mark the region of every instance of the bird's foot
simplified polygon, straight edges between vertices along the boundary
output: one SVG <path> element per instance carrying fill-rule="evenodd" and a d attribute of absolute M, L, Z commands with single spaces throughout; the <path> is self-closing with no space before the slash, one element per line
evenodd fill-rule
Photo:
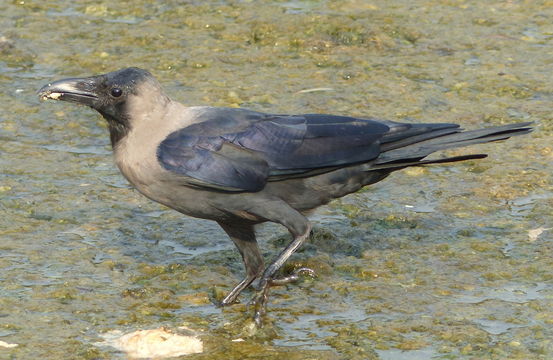
<path fill-rule="evenodd" d="M 258 291 L 254 297 L 251 302 L 254 306 L 254 315 L 253 319 L 255 324 L 258 328 L 262 327 L 262 320 L 267 311 L 266 306 L 268 298 L 268 291 L 270 286 L 268 282 L 263 286 L 263 288 Z"/>
<path fill-rule="evenodd" d="M 315 278 L 316 274 L 314 270 L 311 269 L 306 267 L 296 269 L 291 275 L 276 279 L 270 279 L 269 282 L 270 286 L 279 286 L 286 285 L 290 283 L 297 282 L 300 278 L 300 276 L 305 275 L 312 277 L 310 278 Z"/>
<path fill-rule="evenodd" d="M 239 303 L 239 301 L 237 298 L 229 299 L 228 298 L 228 294 L 227 297 L 223 298 L 224 299 L 220 301 L 214 300 L 213 303 L 218 307 L 224 307 L 235 304 Z"/>
<path fill-rule="evenodd" d="M 266 308 L 269 288 L 275 286 L 280 286 L 299 281 L 301 275 L 306 275 L 314 278 L 316 274 L 315 271 L 309 268 L 304 267 L 295 270 L 292 274 L 281 278 L 263 278 L 259 281 L 257 293 L 249 303 L 254 306 L 254 321 L 257 327 L 262 327 L 262 319 L 266 312 Z"/>
<path fill-rule="evenodd" d="M 250 285 L 254 281 L 256 276 L 252 275 L 248 275 L 227 294 L 221 301 L 217 303 L 217 306 L 222 307 L 234 304 L 239 302 L 238 297 L 242 291 Z"/>
<path fill-rule="evenodd" d="M 238 297 L 239 293 L 238 292 L 230 291 L 222 300 L 218 301 L 217 297 L 215 296 L 214 304 L 218 307 L 224 307 L 238 303 L 239 303 Z"/>

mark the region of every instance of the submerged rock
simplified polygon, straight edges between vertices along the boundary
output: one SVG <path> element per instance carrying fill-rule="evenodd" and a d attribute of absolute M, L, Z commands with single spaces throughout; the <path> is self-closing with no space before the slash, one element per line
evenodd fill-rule
<path fill-rule="evenodd" d="M 18 346 L 18 344 L 9 343 L 2 341 L 0 341 L 0 347 L 9 348 L 13 348 Z"/>
<path fill-rule="evenodd" d="M 121 331 L 112 331 L 104 336 L 106 341 L 96 345 L 108 345 L 126 353 L 131 358 L 137 359 L 152 358 L 158 359 L 175 357 L 203 352 L 203 343 L 198 337 L 176 334 L 162 327 L 162 328 L 146 330 L 140 330 L 120 336 Z"/>

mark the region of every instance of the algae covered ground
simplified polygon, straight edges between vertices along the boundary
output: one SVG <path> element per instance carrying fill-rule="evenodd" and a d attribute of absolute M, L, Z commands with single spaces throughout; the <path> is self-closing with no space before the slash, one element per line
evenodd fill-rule
<path fill-rule="evenodd" d="M 128 332 L 140 329 L 189 327 L 204 341 L 204 353 L 186 357 L 192 359 L 553 359 L 553 23 L 553 1 L 376 0 L 314 1 L 199 1 L 7 0 L 0 3 L 0 313 L 0 359 L 125 359 L 125 355 L 101 343 L 103 335 L 113 330 Z M 491 156 L 484 160 L 404 170 L 375 185 L 319 209 L 311 216 L 315 230 L 312 239 L 285 267 L 285 272 L 306 265 L 316 270 L 318 277 L 272 291 L 266 328 L 253 331 L 246 304 L 252 292 L 245 292 L 241 304 L 222 310 L 212 304 L 242 278 L 242 261 L 232 244 L 214 223 L 185 217 L 148 200 L 130 188 L 113 164 L 105 122 L 93 110 L 64 103 L 40 103 L 34 92 L 51 80 L 106 72 L 129 66 L 150 69 L 173 98 L 189 105 L 239 106 L 273 113 L 329 113 L 418 122 L 455 122 L 471 128 L 534 120 L 536 132 L 507 141 L 451 151 L 449 155 L 484 152 Z M 264 255 L 269 259 L 290 239 L 283 228 L 271 224 L 258 227 Z"/>

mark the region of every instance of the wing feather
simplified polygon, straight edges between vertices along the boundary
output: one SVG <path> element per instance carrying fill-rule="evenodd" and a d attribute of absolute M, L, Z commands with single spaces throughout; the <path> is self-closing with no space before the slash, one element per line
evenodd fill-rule
<path fill-rule="evenodd" d="M 292 177 L 298 177 L 313 170 L 333 169 L 375 159 L 380 153 L 380 139 L 389 131 L 389 127 L 382 122 L 337 116 L 312 114 L 292 116 L 284 115 L 270 115 L 237 109 L 224 109 L 215 114 L 206 114 L 206 120 L 195 124 L 172 133 L 159 145 L 157 154 L 160 164 L 166 169 L 185 177 L 191 185 L 226 191 L 260 191 L 271 177 L 280 180 Z"/>

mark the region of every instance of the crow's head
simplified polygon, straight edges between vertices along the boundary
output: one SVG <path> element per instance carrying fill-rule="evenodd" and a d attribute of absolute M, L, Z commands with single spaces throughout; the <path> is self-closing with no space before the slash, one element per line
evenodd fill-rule
<path fill-rule="evenodd" d="M 113 145 L 131 129 L 134 115 L 146 115 L 156 107 L 160 105 L 165 105 L 168 100 L 156 79 L 147 71 L 139 68 L 131 67 L 105 74 L 82 78 L 69 78 L 53 82 L 41 88 L 38 92 L 39 97 L 44 100 L 48 99 L 68 101 L 86 105 L 98 111 L 108 121 Z"/>

